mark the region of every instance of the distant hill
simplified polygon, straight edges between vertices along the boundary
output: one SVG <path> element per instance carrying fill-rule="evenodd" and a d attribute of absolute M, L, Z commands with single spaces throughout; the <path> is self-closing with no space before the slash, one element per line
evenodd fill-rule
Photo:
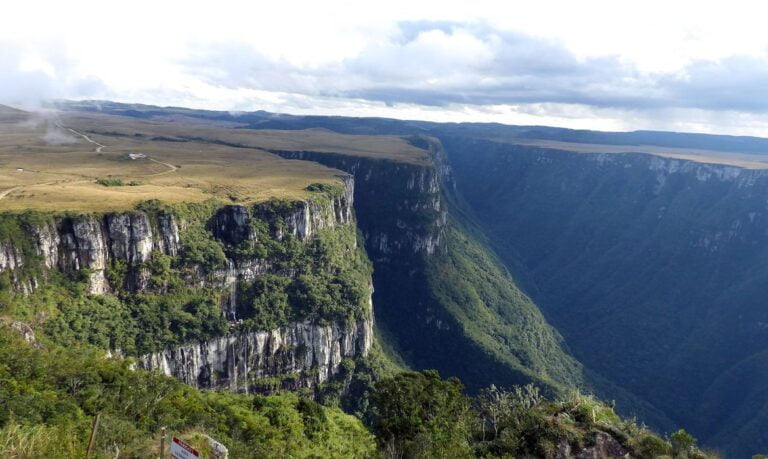
<path fill-rule="evenodd" d="M 233 113 L 229 112 L 143 105 L 96 101 L 60 102 L 59 106 L 75 110 L 94 111 L 146 119 L 162 116 L 181 115 L 207 120 L 225 121 L 239 123 L 241 128 L 258 129 L 302 129 L 321 127 L 342 133 L 363 134 L 380 134 L 404 135 L 427 133 L 478 138 L 533 139 L 592 144 L 639 146 L 653 146 L 712 150 L 723 152 L 768 155 L 768 139 L 759 137 L 657 131 L 609 132 L 604 131 L 582 130 L 542 126 L 520 126 L 495 123 L 442 123 L 369 117 L 311 116 L 279 114 L 262 111 Z"/>

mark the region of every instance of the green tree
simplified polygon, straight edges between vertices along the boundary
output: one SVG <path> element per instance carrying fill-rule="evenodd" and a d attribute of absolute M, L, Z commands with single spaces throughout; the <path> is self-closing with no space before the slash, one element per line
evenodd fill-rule
<path fill-rule="evenodd" d="M 373 413 L 373 430 L 380 448 L 385 456 L 414 458 L 421 457 L 471 457 L 471 449 L 468 441 L 470 416 L 468 399 L 462 394 L 463 386 L 460 381 L 454 378 L 443 380 L 435 370 L 420 372 L 406 372 L 383 380 L 376 384 L 376 389 L 371 398 Z"/>
<path fill-rule="evenodd" d="M 671 446 L 672 444 L 673 454 L 677 457 L 683 457 L 687 456 L 687 453 L 694 449 L 697 440 L 690 434 L 683 429 L 680 429 L 671 435 L 670 440 Z"/>

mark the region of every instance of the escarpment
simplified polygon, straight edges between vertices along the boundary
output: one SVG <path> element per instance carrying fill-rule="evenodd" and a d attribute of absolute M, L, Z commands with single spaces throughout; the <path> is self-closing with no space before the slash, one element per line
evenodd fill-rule
<path fill-rule="evenodd" d="M 449 340 L 453 323 L 439 305 L 431 304 L 427 274 L 427 265 L 430 259 L 443 255 L 447 252 L 448 213 L 442 192 L 440 170 L 432 161 L 425 164 L 417 164 L 337 154 L 306 151 L 275 151 L 284 158 L 317 162 L 353 175 L 355 179 L 354 200 L 358 225 L 365 239 L 365 249 L 374 265 L 373 280 L 374 289 L 373 301 L 376 306 L 377 322 L 385 329 L 391 330 L 395 342 L 414 350 L 409 356 L 416 367 L 438 368 L 446 374 L 452 374 L 440 361 L 445 353 L 441 343 Z"/>
<path fill-rule="evenodd" d="M 444 142 L 460 189 L 508 265 L 523 272 L 529 292 L 564 336 L 576 356 L 588 367 L 664 409 L 667 415 L 702 438 L 726 445 L 727 425 L 766 425 L 764 416 L 749 420 L 754 395 L 746 391 L 723 397 L 723 381 L 748 375 L 751 389 L 768 385 L 759 364 L 768 342 L 764 301 L 768 294 L 768 272 L 764 269 L 768 253 L 768 171 L 640 154 L 588 154 L 473 140 L 452 139 Z M 731 424 L 718 421 L 740 412 Z"/>
<path fill-rule="evenodd" d="M 461 211 L 448 205 L 457 193 L 451 167 L 444 157 L 440 143 L 434 139 L 423 139 L 430 159 L 424 163 L 412 163 L 338 154 L 302 151 L 278 151 L 274 153 L 286 158 L 313 161 L 353 174 L 355 178 L 355 210 L 359 225 L 365 237 L 366 249 L 374 265 L 373 277 L 377 324 L 388 332 L 394 346 L 408 351 L 404 357 L 416 368 L 436 368 L 444 375 L 459 376 L 472 392 L 490 384 L 512 385 L 534 382 L 554 392 L 559 384 L 574 385 L 581 381 L 580 367 L 561 347 L 561 338 L 545 321 L 536 307 L 515 285 L 510 276 L 489 253 L 488 248 L 461 223 Z"/>
<path fill-rule="evenodd" d="M 110 289 L 105 277 L 105 269 L 115 261 L 123 261 L 130 267 L 141 269 L 155 253 L 176 257 L 181 251 L 180 225 L 184 227 L 189 222 L 181 221 L 169 210 L 153 209 L 149 211 L 138 210 L 125 213 L 110 213 L 102 215 L 47 216 L 37 221 L 19 218 L 20 230 L 32 236 L 32 240 L 16 241 L 0 241 L 0 272 L 16 270 L 31 262 L 40 263 L 46 268 L 69 274 L 87 270 L 89 277 L 89 293 L 96 294 L 107 293 Z M 315 200 L 297 201 L 277 204 L 269 202 L 257 204 L 250 209 L 242 205 L 226 205 L 216 209 L 210 223 L 205 223 L 214 238 L 234 247 L 247 239 L 256 239 L 250 224 L 252 219 L 271 220 L 272 236 L 280 240 L 289 235 L 300 241 L 311 239 L 321 230 L 354 223 L 352 209 L 354 182 L 351 177 L 343 177 L 343 191 L 324 202 Z M 140 283 L 129 283 L 126 287 L 133 291 L 146 289 L 147 285 Z M 29 285 L 20 285 L 22 291 L 29 291 Z M 33 250 L 24 251 L 28 242 Z"/>
<path fill-rule="evenodd" d="M 150 221 L 150 216 L 144 212 L 137 211 L 123 214 L 64 216 L 48 216 L 34 220 L 18 216 L 18 232 L 26 233 L 24 238 L 16 234 L 13 239 L 0 242 L 0 272 L 9 271 L 19 290 L 28 293 L 43 280 L 37 277 L 47 275 L 43 270 L 25 278 L 18 276 L 18 271 L 25 267 L 36 266 L 70 275 L 79 272 L 87 273 L 88 280 L 88 292 L 94 294 L 103 294 L 110 290 L 104 271 L 113 262 L 118 260 L 138 269 L 149 260 L 153 252 L 169 255 L 177 255 L 179 248 L 179 230 L 173 215 L 162 211 L 153 216 L 157 220 L 154 226 Z M 129 285 L 131 290 L 141 290 L 144 286 L 140 283 Z M 14 220 L 14 215 L 6 215 L 5 219 Z"/>
<path fill-rule="evenodd" d="M 355 210 L 359 226 L 365 237 L 367 250 L 373 260 L 390 261 L 394 258 L 409 259 L 422 255 L 429 256 L 446 250 L 445 237 L 447 214 L 440 184 L 440 170 L 432 164 L 414 164 L 329 153 L 322 153 L 307 151 L 275 151 L 274 153 L 285 158 L 318 162 L 324 165 L 347 172 L 355 177 Z"/>
<path fill-rule="evenodd" d="M 266 392 L 278 389 L 293 390 L 315 387 L 328 381 L 338 373 L 343 360 L 367 355 L 373 342 L 372 321 L 361 319 L 354 323 L 344 324 L 335 322 L 327 325 L 305 321 L 272 330 L 235 333 L 205 341 L 195 342 L 140 357 L 139 366 L 145 369 L 161 371 L 165 374 L 174 376 L 193 387 L 227 389 L 239 392 Z"/>
<path fill-rule="evenodd" d="M 74 335 L 127 356 L 137 356 L 139 366 L 172 375 L 196 387 L 225 388 L 242 391 L 313 387 L 329 381 L 338 371 L 343 360 L 365 357 L 372 345 L 371 274 L 365 254 L 357 243 L 353 204 L 354 180 L 344 175 L 336 185 L 312 184 L 307 200 L 274 200 L 248 205 L 209 203 L 167 206 L 157 202 L 146 202 L 133 211 L 98 215 L 2 214 L 4 234 L 0 235 L 0 279 L 6 279 L 15 301 L 36 303 L 54 292 L 61 297 L 59 309 L 46 323 L 54 340 L 65 340 Z M 94 314 L 103 314 L 96 329 L 83 329 L 82 322 Z M 83 293 L 61 287 L 83 285 Z"/>

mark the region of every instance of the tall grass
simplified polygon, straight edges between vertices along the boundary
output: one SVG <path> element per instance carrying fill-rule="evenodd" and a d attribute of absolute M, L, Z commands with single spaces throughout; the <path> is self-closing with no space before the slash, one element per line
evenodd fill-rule
<path fill-rule="evenodd" d="M 0 430 L 0 457 L 16 459 L 59 458 L 64 459 L 85 457 L 87 439 L 84 435 L 83 429 L 71 424 L 63 426 L 48 426 L 44 425 L 26 426 L 15 424 L 9 424 Z"/>

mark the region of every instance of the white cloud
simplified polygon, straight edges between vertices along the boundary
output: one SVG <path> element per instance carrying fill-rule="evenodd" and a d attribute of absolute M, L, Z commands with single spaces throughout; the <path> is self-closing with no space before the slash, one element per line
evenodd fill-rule
<path fill-rule="evenodd" d="M 15 102 L 57 97 L 96 98 L 230 110 L 264 109 L 283 112 L 386 116 L 440 120 L 494 121 L 604 129 L 662 128 L 768 135 L 768 95 L 762 93 L 768 79 L 768 36 L 765 32 L 763 2 L 734 0 L 724 5 L 711 2 L 649 0 L 632 4 L 605 0 L 516 2 L 500 1 L 395 1 L 374 3 L 342 0 L 269 3 L 223 0 L 211 2 L 139 0 L 131 3 L 72 0 L 68 2 L 12 1 L 3 3 L 3 26 L 0 30 L 0 101 Z"/>

